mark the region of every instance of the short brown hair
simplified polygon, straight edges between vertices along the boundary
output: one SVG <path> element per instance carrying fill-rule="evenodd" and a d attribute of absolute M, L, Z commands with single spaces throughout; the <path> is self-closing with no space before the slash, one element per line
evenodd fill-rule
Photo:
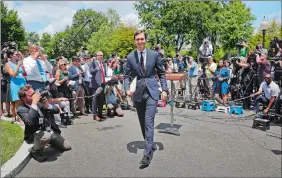
<path fill-rule="evenodd" d="M 144 33 L 145 39 L 147 39 L 147 35 L 143 30 L 139 30 L 135 32 L 134 35 L 134 39 L 135 41 L 135 37 L 140 34 Z"/>
<path fill-rule="evenodd" d="M 29 90 L 31 87 L 32 89 L 32 86 L 28 84 L 24 86 L 19 89 L 18 94 L 18 95 L 20 99 L 25 97 L 26 96 L 25 92 Z"/>

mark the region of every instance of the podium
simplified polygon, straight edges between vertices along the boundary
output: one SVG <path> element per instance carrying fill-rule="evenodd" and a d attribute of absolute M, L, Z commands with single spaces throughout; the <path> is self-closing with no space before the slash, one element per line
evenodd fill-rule
<path fill-rule="evenodd" d="M 173 81 L 179 81 L 184 79 L 185 75 L 187 75 L 187 73 L 167 73 L 166 75 L 166 79 L 171 81 L 171 99 L 170 108 L 171 122 L 169 127 L 164 129 L 160 129 L 159 132 L 160 133 L 165 133 L 180 136 L 179 130 L 176 128 L 175 128 L 173 124 L 174 120 L 173 111 L 175 96 L 174 89 L 175 91 L 175 85 Z"/>

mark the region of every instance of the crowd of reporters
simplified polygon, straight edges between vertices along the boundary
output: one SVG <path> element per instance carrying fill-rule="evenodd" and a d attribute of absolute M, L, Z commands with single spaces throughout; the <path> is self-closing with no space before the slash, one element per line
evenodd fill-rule
<path fill-rule="evenodd" d="M 34 144 L 31 151 L 32 156 L 39 161 L 45 161 L 47 158 L 42 154 L 42 150 L 48 145 L 59 150 L 66 151 L 71 149 L 70 143 L 61 136 L 61 128 L 67 128 L 67 126 L 73 124 L 74 119 L 91 113 L 93 116 L 93 120 L 102 121 L 108 116 L 112 117 L 116 116 L 123 117 L 123 111 L 120 106 L 127 98 L 122 97 L 123 87 L 122 75 L 126 58 L 120 59 L 113 54 L 109 60 L 103 60 L 103 54 L 100 50 L 96 55 L 73 56 L 70 61 L 62 56 L 57 57 L 53 63 L 50 62 L 47 55 L 41 53 L 41 48 L 37 45 L 30 45 L 28 53 L 23 54 L 16 50 L 12 49 L 7 51 L 4 57 L 4 63 L 1 67 L 1 117 L 4 112 L 3 104 L 5 103 L 5 108 L 7 113 L 6 117 L 12 117 L 12 122 L 25 126 L 25 134 L 24 138 L 26 142 Z"/>

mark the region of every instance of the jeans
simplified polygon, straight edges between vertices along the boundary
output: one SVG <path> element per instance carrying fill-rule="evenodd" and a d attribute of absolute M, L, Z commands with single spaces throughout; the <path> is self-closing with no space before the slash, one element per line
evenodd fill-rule
<path fill-rule="evenodd" d="M 255 105 L 253 109 L 256 113 L 257 112 L 259 111 L 259 103 L 268 104 L 269 102 L 269 98 L 268 100 L 265 96 L 261 95 L 257 97 L 255 101 Z"/>

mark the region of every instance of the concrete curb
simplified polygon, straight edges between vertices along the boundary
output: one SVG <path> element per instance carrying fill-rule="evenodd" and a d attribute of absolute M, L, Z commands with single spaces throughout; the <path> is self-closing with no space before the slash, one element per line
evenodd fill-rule
<path fill-rule="evenodd" d="M 29 150 L 33 145 L 31 144 L 27 144 L 24 140 L 21 146 L 14 156 L 9 160 L 2 166 L 1 167 L 1 178 L 7 178 L 14 177 L 21 172 L 21 171 L 28 163 L 31 158 L 31 156 Z M 11 119 L 3 117 L 1 117 L 1 119 L 7 121 L 11 121 Z M 21 127 L 24 131 L 24 127 L 21 126 Z"/>

